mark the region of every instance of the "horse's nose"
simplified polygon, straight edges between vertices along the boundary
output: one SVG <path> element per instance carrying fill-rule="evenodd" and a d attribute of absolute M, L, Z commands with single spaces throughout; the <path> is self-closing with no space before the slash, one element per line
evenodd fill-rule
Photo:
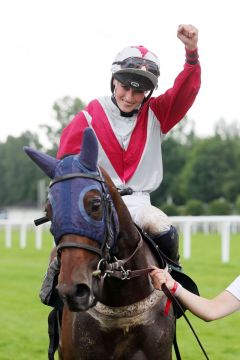
<path fill-rule="evenodd" d="M 63 284 L 58 284 L 58 286 L 56 287 L 59 294 L 61 298 L 65 299 L 69 297 L 74 297 L 76 296 L 80 298 L 86 298 L 90 296 L 90 291 L 91 293 L 89 286 L 86 284 L 82 283 L 80 284 L 71 285 Z"/>
<path fill-rule="evenodd" d="M 85 284 L 77 284 L 76 287 L 76 296 L 82 298 L 88 298 L 90 295 L 90 290 L 89 286 L 88 286 Z"/>
<path fill-rule="evenodd" d="M 60 297 L 65 304 L 69 307 L 70 311 L 85 311 L 89 308 L 93 306 L 95 303 L 95 299 L 92 292 L 91 293 L 91 289 L 87 284 L 83 283 L 79 283 L 81 284 L 70 285 L 64 284 L 60 284 L 57 286 L 57 290 Z"/>
<path fill-rule="evenodd" d="M 64 300 L 68 297 L 70 296 L 74 296 L 75 294 L 75 287 L 71 285 L 72 286 L 70 286 L 66 284 L 58 284 L 56 287 L 57 290 L 60 297 Z"/>

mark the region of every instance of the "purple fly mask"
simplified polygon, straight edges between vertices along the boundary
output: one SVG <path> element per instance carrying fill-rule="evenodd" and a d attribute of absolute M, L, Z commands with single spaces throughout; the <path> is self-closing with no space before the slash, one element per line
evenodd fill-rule
<path fill-rule="evenodd" d="M 98 154 L 98 144 L 93 129 L 87 128 L 84 132 L 81 151 L 79 155 L 70 155 L 61 160 L 58 160 L 48 155 L 27 147 L 23 148 L 27 154 L 43 171 L 48 176 L 52 179 L 49 188 L 48 197 L 52 207 L 51 232 L 54 237 L 57 246 L 62 236 L 66 234 L 76 234 L 88 237 L 103 245 L 107 232 L 111 234 L 110 239 L 106 239 L 111 247 L 114 245 L 118 232 L 118 220 L 115 208 L 105 183 L 97 166 Z M 95 190 L 101 195 L 101 204 L 103 212 L 102 218 L 98 220 L 95 219 L 88 214 L 84 206 L 84 196 L 91 190 Z M 110 217 L 111 228 L 107 230 L 107 216 Z"/>

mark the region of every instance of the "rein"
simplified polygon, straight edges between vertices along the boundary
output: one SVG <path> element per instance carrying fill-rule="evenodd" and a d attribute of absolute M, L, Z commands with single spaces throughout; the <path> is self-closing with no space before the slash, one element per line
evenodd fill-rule
<path fill-rule="evenodd" d="M 140 239 L 134 251 L 128 258 L 122 259 L 120 260 L 115 257 L 113 258 L 117 261 L 111 263 L 107 262 L 103 265 L 105 265 L 105 269 L 103 271 L 101 268 L 101 259 L 98 266 L 98 269 L 91 274 L 94 276 L 101 276 L 105 278 L 106 276 L 110 277 L 114 277 L 123 280 L 127 280 L 147 274 L 152 270 L 152 268 L 148 268 L 135 270 L 126 270 L 124 269 L 124 265 L 133 258 L 142 246 L 143 245 L 143 241 L 142 237 L 139 232 L 139 235 Z"/>
<path fill-rule="evenodd" d="M 185 319 L 194 335 L 194 336 L 198 343 L 204 355 L 207 360 L 210 360 L 197 335 L 194 329 L 186 315 L 180 303 L 177 299 L 175 295 L 174 296 L 168 288 L 167 288 L 166 284 L 163 284 L 162 286 L 162 290 L 167 297 L 180 309 L 184 318 Z M 177 359 L 181 360 L 180 354 L 179 353 L 177 354 L 176 352 Z"/>

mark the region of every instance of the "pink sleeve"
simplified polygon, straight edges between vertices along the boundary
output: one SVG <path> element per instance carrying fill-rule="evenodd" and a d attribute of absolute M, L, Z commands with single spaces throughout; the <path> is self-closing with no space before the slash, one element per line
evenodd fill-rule
<path fill-rule="evenodd" d="M 83 113 L 84 112 L 79 112 L 73 119 L 69 124 L 68 126 L 64 128 L 62 133 L 61 135 L 59 147 L 57 154 L 57 158 L 59 159 L 68 154 L 77 154 L 81 151 L 80 150 L 82 139 L 83 131 L 87 126 L 88 128 L 88 123 Z"/>
<path fill-rule="evenodd" d="M 200 88 L 201 82 L 201 69 L 199 64 L 195 65 L 191 65 L 187 63 L 185 63 L 183 71 L 179 74 L 175 80 L 173 87 L 168 90 L 163 94 L 158 97 L 150 99 L 150 107 L 160 122 L 161 126 L 161 131 L 165 134 L 181 120 L 186 114 L 192 105 L 197 95 Z"/>

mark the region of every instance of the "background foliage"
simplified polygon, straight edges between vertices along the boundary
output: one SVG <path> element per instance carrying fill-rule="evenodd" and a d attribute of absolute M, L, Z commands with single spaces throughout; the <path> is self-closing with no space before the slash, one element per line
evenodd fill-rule
<path fill-rule="evenodd" d="M 237 123 L 233 123 L 232 126 L 226 126 L 222 118 L 216 126 L 214 135 L 206 138 L 198 138 L 194 131 L 194 123 L 185 117 L 166 137 L 162 145 L 163 156 L 164 176 L 162 184 L 152 195 L 153 204 L 159 206 L 170 215 L 185 214 L 192 215 L 211 214 L 214 210 L 218 214 L 240 213 L 239 201 L 240 189 L 240 131 Z M 36 205 L 38 184 L 44 175 L 29 160 L 22 150 L 23 146 L 31 146 L 55 156 L 58 146 L 61 132 L 77 112 L 83 109 L 85 105 L 81 99 L 66 96 L 53 103 L 53 109 L 55 116 L 55 125 L 44 124 L 40 127 L 45 131 L 49 144 L 47 150 L 41 143 L 37 134 L 26 132 L 18 137 L 9 136 L 5 143 L 0 143 L 0 167 L 1 179 L 0 206 L 15 205 Z"/>

